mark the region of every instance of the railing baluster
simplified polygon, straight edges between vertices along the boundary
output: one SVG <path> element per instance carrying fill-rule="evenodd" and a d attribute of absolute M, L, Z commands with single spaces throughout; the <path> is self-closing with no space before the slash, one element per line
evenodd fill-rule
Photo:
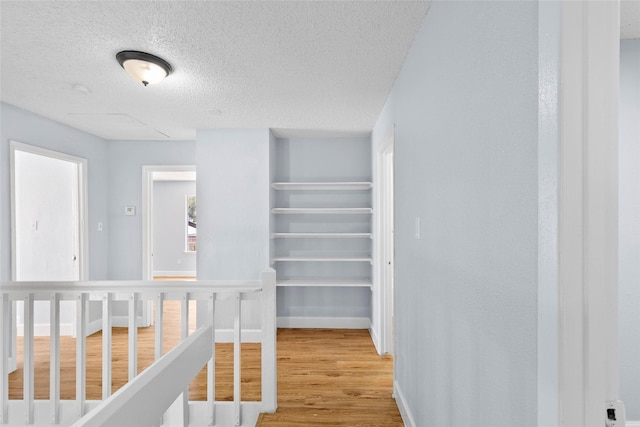
<path fill-rule="evenodd" d="M 113 293 L 106 293 L 103 295 L 102 324 L 102 400 L 107 399 L 112 393 L 112 309 Z"/>
<path fill-rule="evenodd" d="M 182 298 L 181 303 L 181 341 L 187 338 L 189 334 L 189 294 L 185 293 Z"/>
<path fill-rule="evenodd" d="M 276 275 L 275 271 L 271 269 L 262 273 L 261 309 L 262 339 L 261 347 L 262 371 L 262 412 L 269 413 L 275 412 L 277 408 L 277 379 L 276 336 L 277 332 L 276 321 Z"/>
<path fill-rule="evenodd" d="M 207 374 L 207 399 L 209 407 L 209 425 L 211 426 L 215 425 L 215 351 L 216 342 L 215 333 L 215 304 L 216 296 L 213 292 L 209 297 L 209 318 L 212 328 L 212 333 L 211 340 L 213 347 L 212 356 L 208 363 Z"/>
<path fill-rule="evenodd" d="M 50 399 L 51 409 L 50 416 L 52 424 L 59 424 L 60 380 L 60 295 L 56 293 L 52 293 L 50 299 L 50 387 Z"/>
<path fill-rule="evenodd" d="M 154 360 L 157 361 L 162 357 L 163 353 L 163 316 L 164 296 L 164 292 L 159 292 L 156 298 L 155 311 L 155 332 L 154 336 L 155 340 L 155 355 Z M 162 425 L 164 420 L 164 416 L 160 416 L 159 425 Z"/>
<path fill-rule="evenodd" d="M 136 311 L 138 299 L 138 294 L 133 292 L 129 299 L 128 336 L 128 380 L 131 381 L 137 374 L 137 345 L 138 341 L 137 326 L 137 315 Z"/>
<path fill-rule="evenodd" d="M 163 313 L 164 293 L 160 292 L 156 297 L 155 314 L 155 359 L 156 361 L 162 357 L 163 351 Z"/>
<path fill-rule="evenodd" d="M 79 417 L 83 417 L 85 413 L 86 391 L 86 334 L 87 330 L 86 319 L 86 303 L 88 299 L 88 294 L 84 293 L 78 293 L 76 297 L 76 402 L 78 406 L 78 413 Z"/>
<path fill-rule="evenodd" d="M 241 302 L 240 293 L 236 293 L 234 296 L 234 404 L 233 402 L 234 410 L 235 425 L 237 426 L 241 425 L 241 372 L 240 368 L 241 358 Z"/>
<path fill-rule="evenodd" d="M 185 293 L 182 298 L 181 311 L 181 340 L 184 341 L 188 337 L 189 333 L 189 293 Z M 183 393 L 183 425 L 188 427 L 189 423 L 189 385 L 187 385 Z"/>
<path fill-rule="evenodd" d="M 40 415 L 48 416 L 50 424 L 58 424 L 69 417 L 61 400 L 61 311 L 65 309 L 62 301 L 70 294 L 76 302 L 75 328 L 76 342 L 75 358 L 76 368 L 75 417 L 83 417 L 91 405 L 87 405 L 87 331 L 90 299 L 102 300 L 102 399 L 111 400 L 113 384 L 113 306 L 120 293 L 128 296 L 128 368 L 129 382 L 138 377 L 138 307 L 149 291 L 154 293 L 150 298 L 155 301 L 155 360 L 161 360 L 163 355 L 163 308 L 166 297 L 181 300 L 180 333 L 182 342 L 190 337 L 190 302 L 193 297 L 208 299 L 207 324 L 211 322 L 211 330 L 207 329 L 204 337 L 199 337 L 201 350 L 207 350 L 207 408 L 196 405 L 198 416 L 207 416 L 207 425 L 214 425 L 220 414 L 216 407 L 216 342 L 215 322 L 217 300 L 223 298 L 233 306 L 233 390 L 234 396 L 231 410 L 235 425 L 242 425 L 244 416 L 241 385 L 242 301 L 247 293 L 260 292 L 263 334 L 262 341 L 262 413 L 275 409 L 276 402 L 275 367 L 275 273 L 271 270 L 262 276 L 262 289 L 257 281 L 246 283 L 204 283 L 193 286 L 193 290 L 187 286 L 180 288 L 172 284 L 165 288 L 123 283 L 102 286 L 70 282 L 53 285 L 43 282 L 20 288 L 13 284 L 4 285 L 0 294 L 0 334 L 3 340 L 0 352 L 0 424 L 7 424 L 11 407 L 8 395 L 8 370 L 11 366 L 9 339 L 13 332 L 11 306 L 13 300 L 23 300 L 25 319 L 23 361 L 24 370 L 23 401 L 21 407 L 25 408 L 26 424 L 41 423 Z M 34 323 L 35 303 L 43 298 L 50 301 L 49 337 L 50 386 L 48 408 L 41 408 L 34 398 L 34 347 Z M 190 416 L 189 384 L 181 383 L 175 391 L 181 390 L 182 397 L 171 410 L 172 419 L 181 412 L 181 424 L 188 425 Z M 156 414 L 154 422 L 162 424 L 162 414 Z"/>
<path fill-rule="evenodd" d="M 24 301 L 24 333 L 23 342 L 24 346 L 23 357 L 23 399 L 26 409 L 25 420 L 26 424 L 33 424 L 34 408 L 34 318 L 34 298 L 33 294 L 26 294 Z"/>
<path fill-rule="evenodd" d="M 10 327 L 9 329 L 10 322 L 9 313 L 10 304 L 8 294 L 2 293 L 0 296 L 0 307 L 1 311 L 0 316 L 0 331 L 2 342 L 2 346 L 0 346 L 0 379 L 1 383 L 0 388 L 0 424 L 8 424 L 8 398 L 9 368 L 8 364 L 9 352 Z"/>

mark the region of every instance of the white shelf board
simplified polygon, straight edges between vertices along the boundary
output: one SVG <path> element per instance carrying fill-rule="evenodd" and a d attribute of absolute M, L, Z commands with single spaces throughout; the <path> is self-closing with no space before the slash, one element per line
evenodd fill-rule
<path fill-rule="evenodd" d="M 370 279 L 344 279 L 334 278 L 332 279 L 288 279 L 277 281 L 276 285 L 280 287 L 365 287 L 370 288 L 372 287 L 372 283 Z"/>
<path fill-rule="evenodd" d="M 372 208 L 273 208 L 271 213 L 278 214 L 372 214 Z"/>
<path fill-rule="evenodd" d="M 288 191 L 296 190 L 311 191 L 315 190 L 336 191 L 334 190 L 343 191 L 368 190 L 372 188 L 372 182 L 274 182 L 271 187 L 277 190 L 290 190 Z"/>
<path fill-rule="evenodd" d="M 337 233 L 319 232 L 314 233 L 273 233 L 272 236 L 273 239 L 280 238 L 365 238 L 372 239 L 372 233 Z"/>
<path fill-rule="evenodd" d="M 272 263 L 279 262 L 367 262 L 372 263 L 372 258 L 368 256 L 278 256 L 272 258 Z"/>

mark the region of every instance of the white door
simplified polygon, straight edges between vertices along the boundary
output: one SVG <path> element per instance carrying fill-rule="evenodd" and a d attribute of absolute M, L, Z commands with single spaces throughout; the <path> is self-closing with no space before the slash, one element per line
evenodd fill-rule
<path fill-rule="evenodd" d="M 80 280 L 84 269 L 84 254 L 82 216 L 83 160 L 12 141 L 11 147 L 12 161 L 12 274 L 14 280 L 23 281 L 39 281 Z M 34 331 L 36 335 L 49 335 L 49 302 L 36 302 L 34 322 Z M 72 335 L 74 330 L 75 314 L 75 304 L 71 302 L 62 302 L 60 311 L 61 335 Z M 22 307 L 17 306 L 16 318 L 19 332 L 23 323 Z"/>
<path fill-rule="evenodd" d="M 395 267 L 394 250 L 394 181 L 393 142 L 382 153 L 381 185 L 382 185 L 381 215 L 382 225 L 382 267 L 383 311 L 384 324 L 383 325 L 383 345 L 385 353 L 394 354 L 394 312 L 395 308 L 394 301 L 395 294 L 394 287 L 394 271 Z"/>

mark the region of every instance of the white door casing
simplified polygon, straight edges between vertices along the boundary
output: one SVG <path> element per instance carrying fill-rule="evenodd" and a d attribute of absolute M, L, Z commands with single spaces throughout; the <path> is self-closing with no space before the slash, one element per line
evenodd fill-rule
<path fill-rule="evenodd" d="M 88 276 L 88 225 L 87 190 L 88 172 L 86 159 L 10 140 L 11 241 L 11 280 L 86 280 Z M 9 316 L 13 333 L 8 347 L 11 355 L 9 363 L 11 371 L 16 368 L 16 356 L 17 317 L 21 310 L 17 310 L 16 304 L 12 304 Z M 72 304 L 64 309 L 70 316 L 60 331 L 64 334 L 72 335 L 75 330 L 75 317 L 72 313 L 76 308 Z M 39 177 L 34 174 L 42 172 L 33 167 L 33 163 L 49 165 L 56 174 L 57 179 Z M 42 320 L 47 316 L 40 316 L 35 331 L 36 335 L 49 335 L 48 319 Z M 43 187 L 40 196 L 36 194 L 23 194 L 29 181 L 32 189 L 34 183 Z M 44 196 L 49 192 L 56 196 L 47 200 Z"/>

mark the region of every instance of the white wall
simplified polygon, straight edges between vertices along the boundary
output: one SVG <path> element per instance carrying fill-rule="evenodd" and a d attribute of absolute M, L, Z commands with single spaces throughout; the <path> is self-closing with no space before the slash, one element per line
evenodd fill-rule
<path fill-rule="evenodd" d="M 626 404 L 627 420 L 640 420 L 640 39 L 621 41 L 620 94 L 619 193 L 619 283 L 620 397 Z"/>
<path fill-rule="evenodd" d="M 395 124 L 396 219 L 396 373 L 398 396 L 417 426 L 536 426 L 537 422 L 537 136 L 538 95 L 537 2 L 484 2 L 433 2 L 396 81 L 391 97 L 376 126 L 373 138 L 374 148 Z M 414 239 L 415 218 L 421 219 L 421 239 Z"/>
<path fill-rule="evenodd" d="M 154 275 L 190 275 L 196 271 L 196 252 L 185 252 L 186 226 L 186 195 L 196 195 L 196 181 L 154 181 L 153 186 L 153 208 L 154 212 L 153 231 L 154 235 L 153 242 L 153 259 Z"/>

